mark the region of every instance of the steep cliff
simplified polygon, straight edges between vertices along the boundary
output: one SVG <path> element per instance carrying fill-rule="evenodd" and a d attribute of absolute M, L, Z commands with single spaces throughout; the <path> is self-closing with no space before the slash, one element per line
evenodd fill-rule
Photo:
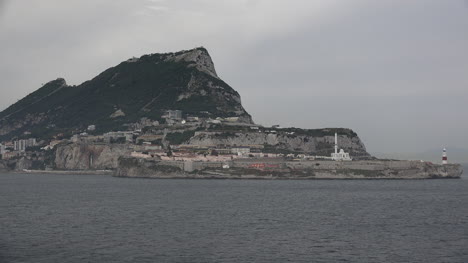
<path fill-rule="evenodd" d="M 8 171 L 9 169 L 9 168 L 6 161 L 2 160 L 0 160 L 0 171 Z"/>
<path fill-rule="evenodd" d="M 252 123 L 251 117 L 241 105 L 240 95 L 217 76 L 212 59 L 205 48 L 197 48 L 191 50 L 174 53 L 144 55 L 139 58 L 134 58 L 123 62 L 103 72 L 96 77 L 77 86 L 68 86 L 64 79 L 58 79 L 50 82 L 0 113 L 0 140 L 19 136 L 25 132 L 32 132 L 31 137 L 42 138 L 47 138 L 58 133 L 71 133 L 83 129 L 92 124 L 97 124 L 98 131 L 102 132 L 122 128 L 124 124 L 136 122 L 142 117 L 147 117 L 159 121 L 166 110 L 182 110 L 185 114 L 193 116 L 222 117 L 239 117 L 240 121 Z"/>
<path fill-rule="evenodd" d="M 106 169 L 115 169 L 118 164 L 118 158 L 121 156 L 129 155 L 131 151 L 127 145 L 117 144 L 98 144 L 76 143 L 58 146 L 56 152 L 55 161 L 56 169 L 69 170 L 85 170 L 89 169 L 93 170 Z"/>
<path fill-rule="evenodd" d="M 230 146 L 243 145 L 263 145 L 267 151 L 269 150 L 273 151 L 282 150 L 291 152 L 304 153 L 325 156 L 330 156 L 330 153 L 334 151 L 334 136 L 332 132 L 324 132 L 324 130 L 314 130 L 322 133 L 312 134 L 292 134 L 281 133 L 277 134 L 257 132 L 241 133 L 200 132 L 196 132 L 194 136 L 188 140 L 187 144 L 192 145 L 212 146 L 213 145 L 226 145 Z M 341 129 L 346 131 L 346 134 L 343 134 L 338 137 L 339 147 L 350 153 L 353 158 L 358 159 L 366 159 L 371 157 L 367 152 L 365 147 L 358 136 L 350 130 Z"/>

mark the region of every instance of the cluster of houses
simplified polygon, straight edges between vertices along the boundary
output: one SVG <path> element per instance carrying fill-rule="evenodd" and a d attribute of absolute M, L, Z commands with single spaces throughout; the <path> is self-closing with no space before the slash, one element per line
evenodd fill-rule
<path fill-rule="evenodd" d="M 20 156 L 24 156 L 27 149 L 31 147 L 34 147 L 38 145 L 36 138 L 29 138 L 27 139 L 22 139 L 0 143 L 0 151 L 1 159 L 5 159 L 5 160 L 14 158 Z"/>
<path fill-rule="evenodd" d="M 169 110 L 161 117 L 165 118 L 165 124 L 161 125 L 156 121 L 146 118 L 141 118 L 139 122 L 127 125 L 130 131 L 117 131 L 109 132 L 99 135 L 94 135 L 96 130 L 96 125 L 89 125 L 85 131 L 74 135 L 68 140 L 52 140 L 47 145 L 43 142 L 39 145 L 35 138 L 17 140 L 0 144 L 0 152 L 2 159 L 9 159 L 17 157 L 25 156 L 28 148 L 37 146 L 41 146 L 43 150 L 51 150 L 57 145 L 64 142 L 83 143 L 96 143 L 109 144 L 114 143 L 127 144 L 132 151 L 132 156 L 142 158 L 151 158 L 179 160 L 210 161 L 223 161 L 228 159 L 247 158 L 279 158 L 306 159 L 310 160 L 319 159 L 342 160 L 351 160 L 348 153 L 346 153 L 342 150 L 338 152 L 337 140 L 335 135 L 335 152 L 330 157 L 324 156 L 311 156 L 303 154 L 296 155 L 290 154 L 285 155 L 281 154 L 264 152 L 264 145 L 212 145 L 208 146 L 183 144 L 177 145 L 169 145 L 166 139 L 167 134 L 189 130 L 195 130 L 197 126 L 205 124 L 222 124 L 220 123 L 234 124 L 238 123 L 239 117 L 215 118 L 183 117 L 182 111 L 178 110 Z M 282 129 L 279 125 L 272 126 L 271 129 L 250 125 L 250 131 L 257 132 L 276 133 L 277 129 Z M 141 131 L 147 127 L 157 127 L 155 134 L 149 134 Z M 285 132 L 292 135 L 294 132 Z"/>

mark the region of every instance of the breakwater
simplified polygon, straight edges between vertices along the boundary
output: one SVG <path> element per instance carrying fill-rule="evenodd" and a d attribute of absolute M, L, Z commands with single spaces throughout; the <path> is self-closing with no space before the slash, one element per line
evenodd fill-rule
<path fill-rule="evenodd" d="M 345 162 L 308 160 L 300 161 L 294 161 L 282 159 L 258 158 L 235 160 L 227 162 L 203 162 L 181 161 L 164 161 L 158 160 L 121 157 L 114 176 L 127 177 L 172 178 L 208 178 L 231 179 L 425 179 L 448 178 L 460 178 L 463 171 L 461 165 L 453 164 L 441 165 L 428 162 L 412 161 L 375 160 L 369 161 L 355 161 Z"/>

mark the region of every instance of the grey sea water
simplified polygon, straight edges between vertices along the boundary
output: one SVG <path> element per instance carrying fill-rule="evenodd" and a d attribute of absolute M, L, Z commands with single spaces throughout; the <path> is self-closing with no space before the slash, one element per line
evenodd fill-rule
<path fill-rule="evenodd" d="M 468 178 L 457 180 L 330 180 L 302 181 L 216 180 L 165 180 L 116 178 L 107 176 L 0 174 L 0 262 L 272 262 L 468 262 Z"/>

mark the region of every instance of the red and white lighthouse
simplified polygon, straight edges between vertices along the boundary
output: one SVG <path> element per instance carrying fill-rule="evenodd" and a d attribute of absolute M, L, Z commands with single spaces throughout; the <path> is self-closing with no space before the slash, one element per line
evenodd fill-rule
<path fill-rule="evenodd" d="M 446 164 L 448 163 L 447 159 L 447 155 L 445 147 L 443 150 L 442 157 L 442 164 Z"/>

